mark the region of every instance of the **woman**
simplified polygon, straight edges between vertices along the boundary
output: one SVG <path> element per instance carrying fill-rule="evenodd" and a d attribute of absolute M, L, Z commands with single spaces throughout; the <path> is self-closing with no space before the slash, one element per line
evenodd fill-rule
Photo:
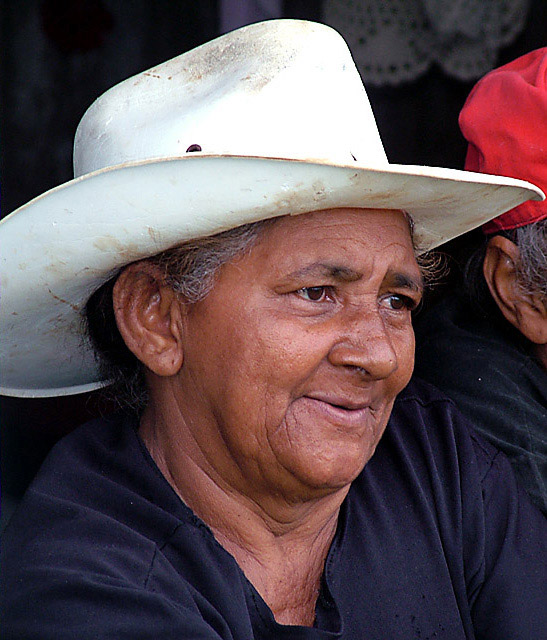
<path fill-rule="evenodd" d="M 35 202 L 31 211 L 47 214 L 61 196 L 91 226 L 74 251 L 64 238 L 65 251 L 46 287 L 47 304 L 17 309 L 15 292 L 7 301 L 18 315 L 46 314 L 28 351 L 14 346 L 20 320 L 13 321 L 5 386 L 60 393 L 96 384 L 114 369 L 140 401 L 139 415 L 118 415 L 82 426 L 54 449 L 25 498 L 4 539 L 3 630 L 7 637 L 344 638 L 528 638 L 543 632 L 543 577 L 537 569 L 545 544 L 545 523 L 516 487 L 504 458 L 470 433 L 448 400 L 411 381 L 414 345 L 410 311 L 419 303 L 423 286 L 414 242 L 429 246 L 482 220 L 465 218 L 471 201 L 483 198 L 483 218 L 539 192 L 526 183 L 435 169 L 394 167 L 385 161 L 366 98 L 339 36 L 319 25 L 283 21 L 249 26 L 120 85 L 89 110 L 77 135 L 76 159 L 86 176 Z M 84 305 L 89 332 L 106 366 L 101 375 L 70 338 Z M 177 74 L 192 102 L 187 125 L 180 122 Z M 164 131 L 190 154 L 182 158 L 155 145 Z M 144 111 L 156 114 L 146 135 L 135 121 Z M 64 352 L 45 347 L 61 336 Z M 177 128 L 164 120 L 167 112 L 176 114 Z M 38 361 L 49 370 L 27 374 Z M 235 134 L 219 117 L 236 120 Z M 334 107 L 342 113 L 328 127 Z M 275 156 L 283 144 L 291 153 Z M 326 129 L 318 141 L 318 122 Z"/>

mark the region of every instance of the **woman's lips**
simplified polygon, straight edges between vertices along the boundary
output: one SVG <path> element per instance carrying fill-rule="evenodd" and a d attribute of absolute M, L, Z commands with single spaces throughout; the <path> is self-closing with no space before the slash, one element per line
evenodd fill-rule
<path fill-rule="evenodd" d="M 306 396 L 301 399 L 312 412 L 319 412 L 329 420 L 337 425 L 352 428 L 363 427 L 369 424 L 373 414 L 373 410 L 369 404 L 353 401 L 347 399 L 336 397 L 318 397 Z"/>

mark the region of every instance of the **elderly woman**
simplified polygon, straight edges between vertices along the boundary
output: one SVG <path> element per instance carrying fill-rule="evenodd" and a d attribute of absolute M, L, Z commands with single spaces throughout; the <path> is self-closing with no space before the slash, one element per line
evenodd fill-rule
<path fill-rule="evenodd" d="M 56 446 L 29 490 L 3 539 L 3 632 L 5 638 L 392 638 L 533 638 L 545 630 L 545 522 L 516 487 L 505 459 L 471 433 L 451 403 L 432 389 L 411 382 L 414 345 L 410 311 L 419 303 L 423 284 L 415 254 L 541 192 L 528 183 L 445 170 L 388 165 L 361 84 L 340 36 L 320 25 L 283 21 L 252 25 L 118 85 L 90 108 L 77 133 L 75 157 L 78 178 L 14 213 L 2 226 L 9 252 L 6 262 L 4 390 L 19 395 L 68 393 L 105 384 L 107 375 L 121 379 L 140 407 L 138 414 L 120 414 L 84 425 Z M 104 367 L 100 373 L 81 338 L 83 315 Z M 40 277 L 23 276 L 26 252 L 35 252 L 38 237 L 45 256 L 35 255 Z"/>

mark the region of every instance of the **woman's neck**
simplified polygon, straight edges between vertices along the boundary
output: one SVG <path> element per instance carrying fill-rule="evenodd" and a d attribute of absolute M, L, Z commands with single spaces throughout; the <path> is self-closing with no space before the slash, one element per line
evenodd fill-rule
<path fill-rule="evenodd" d="M 140 434 L 157 465 L 180 498 L 210 527 L 218 541 L 235 559 L 245 575 L 268 605 L 279 623 L 312 626 L 315 615 L 315 607 L 324 565 L 337 525 L 339 508 L 350 487 L 332 493 L 295 497 L 265 491 L 263 496 L 259 491 L 249 495 L 235 489 L 214 469 L 209 467 L 189 439 L 174 434 L 167 428 L 157 429 L 157 416 L 145 416 L 141 422 Z"/>
<path fill-rule="evenodd" d="M 246 576 L 270 608 L 277 622 L 284 624 L 312 626 L 315 618 L 315 609 L 325 562 L 336 528 L 337 516 L 314 536 L 303 535 L 296 530 L 293 535 L 269 536 L 259 536 L 260 543 L 251 548 L 213 528 L 216 538 L 227 551 L 231 553 Z"/>

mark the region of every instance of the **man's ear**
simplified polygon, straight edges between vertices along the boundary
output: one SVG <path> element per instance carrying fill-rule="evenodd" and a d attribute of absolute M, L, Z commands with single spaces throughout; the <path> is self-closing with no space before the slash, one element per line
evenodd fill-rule
<path fill-rule="evenodd" d="M 113 304 L 117 325 L 123 339 L 130 350 L 150 370 L 160 376 L 174 376 L 180 369 L 183 359 L 182 334 L 182 319 L 181 306 L 173 289 L 166 284 L 159 268 L 148 261 L 141 261 L 130 265 L 122 271 L 115 284 L 113 291 Z"/>
<path fill-rule="evenodd" d="M 517 245 L 504 236 L 499 235 L 491 238 L 488 242 L 483 267 L 483 273 L 491 294 L 498 307 L 506 319 L 524 335 L 527 339 L 536 344 L 547 344 L 547 305 L 540 297 L 523 291 L 519 285 L 517 267 L 520 258 L 520 254 Z"/>

